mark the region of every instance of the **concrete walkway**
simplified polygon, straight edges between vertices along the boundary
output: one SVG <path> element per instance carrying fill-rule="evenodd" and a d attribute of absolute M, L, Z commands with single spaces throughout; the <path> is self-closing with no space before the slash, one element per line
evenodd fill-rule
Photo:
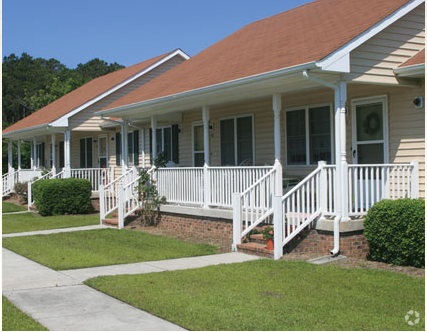
<path fill-rule="evenodd" d="M 89 226 L 71 227 L 67 228 L 53 229 L 34 231 L 15 233 L 6 234 L 2 234 L 2 238 L 13 237 L 25 236 L 34 235 L 38 235 L 53 234 L 58 233 L 71 232 L 85 230 L 103 229 L 106 228 L 114 228 L 114 227 L 103 225 L 91 225 L 93 226 Z"/>
<path fill-rule="evenodd" d="M 183 330 L 183 328 L 131 306 L 82 284 L 85 279 L 101 275 L 134 274 L 156 272 L 194 268 L 225 263 L 234 263 L 257 259 L 258 257 L 237 253 L 232 253 L 149 262 L 61 271 L 55 271 L 8 250 L 2 248 L 3 264 L 3 294 L 19 308 L 34 318 L 50 330 L 150 330 Z"/>
<path fill-rule="evenodd" d="M 10 212 L 2 213 L 2 215 L 18 214 L 27 213 L 28 213 L 28 211 L 18 211 L 14 212 Z"/>

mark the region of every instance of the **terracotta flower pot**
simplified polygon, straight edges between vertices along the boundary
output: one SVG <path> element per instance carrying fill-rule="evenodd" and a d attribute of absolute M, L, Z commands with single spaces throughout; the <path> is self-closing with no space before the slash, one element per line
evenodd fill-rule
<path fill-rule="evenodd" d="M 268 238 L 267 241 L 267 249 L 270 250 L 274 250 L 274 242 L 272 238 Z"/>

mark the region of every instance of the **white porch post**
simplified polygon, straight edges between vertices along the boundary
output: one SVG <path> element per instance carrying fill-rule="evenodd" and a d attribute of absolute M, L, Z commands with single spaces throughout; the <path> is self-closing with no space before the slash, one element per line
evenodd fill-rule
<path fill-rule="evenodd" d="M 8 172 L 13 172 L 13 166 L 12 161 L 13 163 L 12 148 L 12 142 L 10 139 L 8 142 Z"/>
<path fill-rule="evenodd" d="M 33 138 L 33 169 L 36 170 L 37 166 L 37 142 L 36 138 Z"/>
<path fill-rule="evenodd" d="M 203 106 L 202 110 L 202 114 L 204 133 L 204 164 L 209 165 L 210 165 L 210 161 L 209 140 L 209 129 L 210 111 L 208 106 Z"/>
<path fill-rule="evenodd" d="M 122 152 L 121 156 L 122 160 L 122 174 L 124 174 L 128 165 L 127 151 L 128 143 L 128 123 L 124 120 L 121 126 L 122 142 Z"/>
<path fill-rule="evenodd" d="M 210 186 L 209 175 L 209 171 L 208 167 L 210 163 L 209 138 L 209 125 L 210 115 L 208 106 L 203 106 L 202 110 L 202 114 L 204 134 L 204 208 L 209 208 Z"/>
<path fill-rule="evenodd" d="M 56 134 L 52 134 L 51 137 L 51 151 L 52 163 L 52 167 L 53 175 L 56 175 L 56 153 L 55 149 L 56 139 Z"/>
<path fill-rule="evenodd" d="M 152 165 L 154 165 L 154 160 L 157 156 L 157 137 L 156 133 L 157 127 L 157 120 L 154 115 L 153 117 L 152 115 L 151 120 L 152 138 L 152 155 L 151 157 L 152 161 Z"/>
<path fill-rule="evenodd" d="M 337 178 L 336 194 L 335 197 L 337 205 L 340 209 L 340 213 L 342 218 L 341 221 L 349 221 L 349 206 L 348 183 L 348 167 L 346 153 L 346 111 L 345 107 L 347 96 L 346 82 L 340 81 L 338 83 L 338 87 L 335 91 L 335 118 L 336 156 Z"/>
<path fill-rule="evenodd" d="M 412 166 L 411 183 L 411 198 L 414 199 L 419 198 L 419 168 L 418 161 L 412 161 L 411 164 L 413 167 Z"/>
<path fill-rule="evenodd" d="M 275 195 L 273 197 L 274 229 L 274 260 L 278 260 L 283 254 L 283 245 L 282 247 L 283 239 L 283 207 L 282 196 Z"/>
<path fill-rule="evenodd" d="M 18 143 L 18 170 L 22 169 L 21 168 L 21 141 L 19 138 Z"/>
<path fill-rule="evenodd" d="M 281 153 L 281 128 L 280 119 L 282 106 L 281 103 L 281 94 L 277 93 L 273 95 L 272 100 L 274 115 L 274 138 L 275 160 L 275 167 L 277 168 L 276 185 L 275 195 L 282 196 L 283 194 L 282 174 Z"/>
<path fill-rule="evenodd" d="M 70 178 L 71 176 L 71 156 L 70 141 L 70 137 L 71 135 L 70 130 L 66 130 L 68 131 L 64 132 L 64 147 L 65 167 L 65 178 Z"/>

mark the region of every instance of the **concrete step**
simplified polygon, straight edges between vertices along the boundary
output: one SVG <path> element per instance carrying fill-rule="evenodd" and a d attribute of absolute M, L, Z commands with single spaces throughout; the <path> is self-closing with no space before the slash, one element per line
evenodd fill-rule
<path fill-rule="evenodd" d="M 260 243 L 250 242 L 251 243 L 247 243 L 239 244 L 237 246 L 238 252 L 242 252 L 248 254 L 264 257 L 269 258 L 274 258 L 274 251 L 272 250 L 268 250 L 266 245 Z"/>

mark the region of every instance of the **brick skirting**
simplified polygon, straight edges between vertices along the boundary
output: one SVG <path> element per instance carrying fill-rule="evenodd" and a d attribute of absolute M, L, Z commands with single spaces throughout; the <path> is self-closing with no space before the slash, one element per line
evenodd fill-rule
<path fill-rule="evenodd" d="M 328 255 L 334 246 L 334 237 L 333 232 L 327 232 L 313 229 L 311 230 L 305 230 L 298 235 L 288 244 L 284 248 L 284 253 L 316 253 Z M 356 231 L 358 232 L 340 233 L 340 254 L 350 257 L 359 258 L 368 256 L 369 250 L 368 243 L 362 231 Z"/>

